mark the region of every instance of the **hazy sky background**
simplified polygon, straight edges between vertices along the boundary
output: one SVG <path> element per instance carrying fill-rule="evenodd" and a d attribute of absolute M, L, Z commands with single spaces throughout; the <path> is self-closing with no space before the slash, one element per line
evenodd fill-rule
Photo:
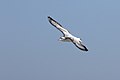
<path fill-rule="evenodd" d="M 120 0 L 0 0 L 0 80 L 120 80 Z M 71 43 L 63 43 L 58 41 L 59 37 L 63 35 L 49 23 L 46 16 L 51 16 L 60 23 L 72 33 L 76 36 L 82 38 L 83 42 L 87 46 L 89 50 L 88 52 L 84 52 L 78 49 Z"/>

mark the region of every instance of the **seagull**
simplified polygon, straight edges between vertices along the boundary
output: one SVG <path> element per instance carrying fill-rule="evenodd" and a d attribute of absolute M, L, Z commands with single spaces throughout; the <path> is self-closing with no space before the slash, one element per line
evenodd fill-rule
<path fill-rule="evenodd" d="M 63 25 L 59 24 L 59 23 L 49 16 L 48 17 L 48 21 L 55 27 L 64 34 L 63 35 L 62 38 L 61 36 L 59 40 L 63 42 L 71 42 L 78 48 L 83 51 L 88 51 L 87 47 L 83 44 L 81 39 L 74 36 L 66 29 L 61 26 Z"/>

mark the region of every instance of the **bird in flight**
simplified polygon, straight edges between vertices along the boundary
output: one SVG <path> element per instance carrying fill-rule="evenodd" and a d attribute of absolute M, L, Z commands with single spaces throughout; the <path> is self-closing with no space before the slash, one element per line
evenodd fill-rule
<path fill-rule="evenodd" d="M 66 29 L 61 26 L 63 25 L 60 24 L 52 18 L 49 16 L 48 15 L 48 19 L 50 23 L 60 31 L 63 33 L 63 34 L 62 38 L 61 36 L 59 40 L 63 42 L 71 42 L 78 48 L 83 51 L 88 51 L 87 47 L 84 45 L 83 44 L 81 39 L 74 36 Z"/>

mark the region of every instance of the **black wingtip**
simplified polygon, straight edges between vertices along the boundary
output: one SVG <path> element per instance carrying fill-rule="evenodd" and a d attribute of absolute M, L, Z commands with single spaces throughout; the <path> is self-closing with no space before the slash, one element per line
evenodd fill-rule
<path fill-rule="evenodd" d="M 85 48 L 84 51 L 88 51 L 88 50 L 84 45 L 83 47 Z"/>
<path fill-rule="evenodd" d="M 48 18 L 51 18 L 49 15 Z"/>
<path fill-rule="evenodd" d="M 85 50 L 86 51 L 88 51 L 87 47 Z"/>
<path fill-rule="evenodd" d="M 88 51 L 87 47 L 82 44 L 82 47 L 83 45 L 84 49 L 77 47 L 83 51 Z"/>
<path fill-rule="evenodd" d="M 52 19 L 49 15 L 48 18 L 49 20 L 53 20 Z"/>
<path fill-rule="evenodd" d="M 48 19 L 51 24 L 51 20 L 56 22 L 54 19 L 49 16 L 48 15 Z"/>

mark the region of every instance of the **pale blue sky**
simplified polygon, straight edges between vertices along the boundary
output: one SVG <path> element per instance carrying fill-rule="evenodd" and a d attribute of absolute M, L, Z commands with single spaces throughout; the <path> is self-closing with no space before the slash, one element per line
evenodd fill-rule
<path fill-rule="evenodd" d="M 0 0 L 0 80 L 120 80 L 120 22 L 120 0 Z M 87 46 L 89 50 L 88 52 L 84 52 L 78 49 L 71 43 L 63 43 L 58 41 L 59 37 L 63 35 L 47 21 L 47 16 L 51 16 L 60 23 L 72 33 L 76 36 L 82 38 L 83 42 Z"/>

